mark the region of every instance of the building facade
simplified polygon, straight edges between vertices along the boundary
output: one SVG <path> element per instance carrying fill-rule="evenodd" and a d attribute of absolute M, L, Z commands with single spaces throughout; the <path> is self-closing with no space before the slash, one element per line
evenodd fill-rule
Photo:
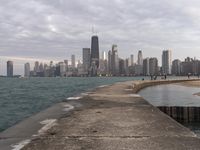
<path fill-rule="evenodd" d="M 24 66 L 24 77 L 30 77 L 30 63 L 26 63 Z"/>
<path fill-rule="evenodd" d="M 98 36 L 94 35 L 96 36 L 92 36 L 91 41 L 91 56 L 90 65 L 91 63 L 90 68 L 90 75 L 93 76 L 97 76 L 97 74 L 99 66 L 99 45 Z"/>
<path fill-rule="evenodd" d="M 181 75 L 181 61 L 177 59 L 173 61 L 172 64 L 172 74 L 175 75 Z"/>
<path fill-rule="evenodd" d="M 158 75 L 158 59 L 154 57 L 155 58 L 150 58 L 149 61 L 149 74 L 152 75 Z"/>
<path fill-rule="evenodd" d="M 7 61 L 7 77 L 13 77 L 13 61 Z"/>
<path fill-rule="evenodd" d="M 165 74 L 170 75 L 171 74 L 172 60 L 172 55 L 171 50 L 164 50 L 162 54 L 162 73 Z"/>
<path fill-rule="evenodd" d="M 83 48 L 83 52 L 82 57 L 83 61 L 82 59 L 83 63 L 83 71 L 88 74 L 88 73 L 90 66 L 91 62 L 90 64 L 91 55 L 90 52 L 90 48 Z"/>
<path fill-rule="evenodd" d="M 148 76 L 150 75 L 149 68 L 149 58 L 147 58 L 143 60 L 143 75 Z"/>
<path fill-rule="evenodd" d="M 71 66 L 72 68 L 76 68 L 76 62 L 75 55 L 71 55 Z"/>
<path fill-rule="evenodd" d="M 140 49 L 138 52 L 138 59 L 137 64 L 142 66 L 143 64 L 143 58 L 142 51 Z"/>

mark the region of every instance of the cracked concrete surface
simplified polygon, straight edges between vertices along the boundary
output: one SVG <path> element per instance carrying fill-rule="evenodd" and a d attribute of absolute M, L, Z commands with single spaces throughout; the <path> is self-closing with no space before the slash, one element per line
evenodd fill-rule
<path fill-rule="evenodd" d="M 160 111 L 141 97 L 135 96 L 136 97 L 130 95 L 134 92 L 131 90 L 133 83 L 134 82 L 126 82 L 122 83 L 119 83 L 101 88 L 97 89 L 80 99 L 73 102 L 81 105 L 81 107 L 75 107 L 68 116 L 61 118 L 57 123 L 57 125 L 48 130 L 44 135 L 34 138 L 31 143 L 24 147 L 23 150 L 81 150 L 133 150 L 137 150 L 145 149 L 149 150 L 166 149 L 178 149 L 182 150 L 187 149 L 200 149 L 200 139 L 195 134 Z M 130 90 L 123 90 L 125 89 L 130 89 Z"/>

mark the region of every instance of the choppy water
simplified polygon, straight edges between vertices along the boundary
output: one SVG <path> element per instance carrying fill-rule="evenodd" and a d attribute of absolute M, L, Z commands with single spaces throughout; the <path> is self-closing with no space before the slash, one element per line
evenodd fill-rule
<path fill-rule="evenodd" d="M 117 82 L 124 81 L 140 79 L 142 78 L 131 78 L 126 77 L 120 78 L 121 77 L 93 78 L 75 78 L 71 77 L 69 78 L 32 78 L 28 79 L 6 78 L 0 78 L 0 131 L 2 131 L 22 120 L 27 117 L 28 117 L 49 107 L 56 103 L 61 102 L 62 100 L 79 93 L 83 92 L 101 85 L 110 84 Z"/>

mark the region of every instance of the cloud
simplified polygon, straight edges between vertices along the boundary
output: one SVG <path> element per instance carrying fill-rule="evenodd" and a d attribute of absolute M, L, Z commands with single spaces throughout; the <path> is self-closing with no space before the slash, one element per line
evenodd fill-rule
<path fill-rule="evenodd" d="M 47 59 L 53 59 L 57 60 L 70 59 L 70 54 L 76 54 L 79 59 L 81 59 L 81 51 L 83 47 L 90 47 L 90 40 L 92 33 L 92 25 L 98 33 L 100 42 L 100 50 L 110 50 L 112 44 L 115 43 L 119 45 L 119 54 L 123 57 L 129 57 L 130 54 L 137 54 L 138 49 L 142 49 L 145 56 L 155 56 L 160 58 L 162 49 L 172 49 L 174 58 L 183 58 L 187 56 L 195 56 L 199 50 L 200 32 L 200 16 L 199 14 L 200 2 L 196 0 L 176 0 L 172 1 L 164 0 L 155 1 L 143 0 L 109 0 L 111 1 L 103 0 L 75 0 L 71 1 L 59 0 L 15 0 L 9 1 L 5 0 L 1 0 L 0 11 L 0 52 L 1 56 L 16 57 Z"/>

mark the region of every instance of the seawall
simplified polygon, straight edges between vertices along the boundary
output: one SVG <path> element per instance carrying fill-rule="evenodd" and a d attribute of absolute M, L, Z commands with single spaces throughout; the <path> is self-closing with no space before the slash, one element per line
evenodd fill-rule
<path fill-rule="evenodd" d="M 159 106 L 158 108 L 163 112 L 171 117 L 177 121 L 183 124 L 190 123 L 200 123 L 200 107 L 186 107 L 170 106 L 172 107 L 168 106 Z"/>
<path fill-rule="evenodd" d="M 128 149 L 149 150 L 160 149 L 164 150 L 171 149 L 199 149 L 200 145 L 200 140 L 194 133 L 171 118 L 150 104 L 139 95 L 135 93 L 143 88 L 154 85 L 172 83 L 182 82 L 186 80 L 177 81 L 134 81 L 119 83 L 109 86 L 99 88 L 91 92 L 85 93 L 82 98 L 65 102 L 69 105 L 73 105 L 74 109 L 66 116 L 57 121 L 55 125 L 44 134 L 38 137 L 33 137 L 31 142 L 22 149 L 27 150 L 35 150 L 42 149 L 55 150 L 59 149 L 82 150 L 115 150 Z"/>
<path fill-rule="evenodd" d="M 188 107 L 170 106 L 158 106 L 159 109 L 163 112 L 177 121 L 184 124 L 187 123 L 200 123 L 200 107 Z M 159 85 L 164 84 L 169 84 L 185 82 L 195 81 L 199 81 L 199 79 L 190 79 L 186 80 L 166 80 L 148 81 L 137 81 L 133 83 L 133 92 L 136 93 L 145 88 L 151 86 Z"/>
<path fill-rule="evenodd" d="M 180 80 L 155 80 L 139 81 L 135 81 L 132 86 L 133 86 L 133 93 L 137 93 L 141 90 L 147 87 L 152 86 L 164 84 L 180 83 L 183 82 L 198 81 L 200 80 L 198 79 L 188 79 L 184 80 L 182 79 Z"/>

